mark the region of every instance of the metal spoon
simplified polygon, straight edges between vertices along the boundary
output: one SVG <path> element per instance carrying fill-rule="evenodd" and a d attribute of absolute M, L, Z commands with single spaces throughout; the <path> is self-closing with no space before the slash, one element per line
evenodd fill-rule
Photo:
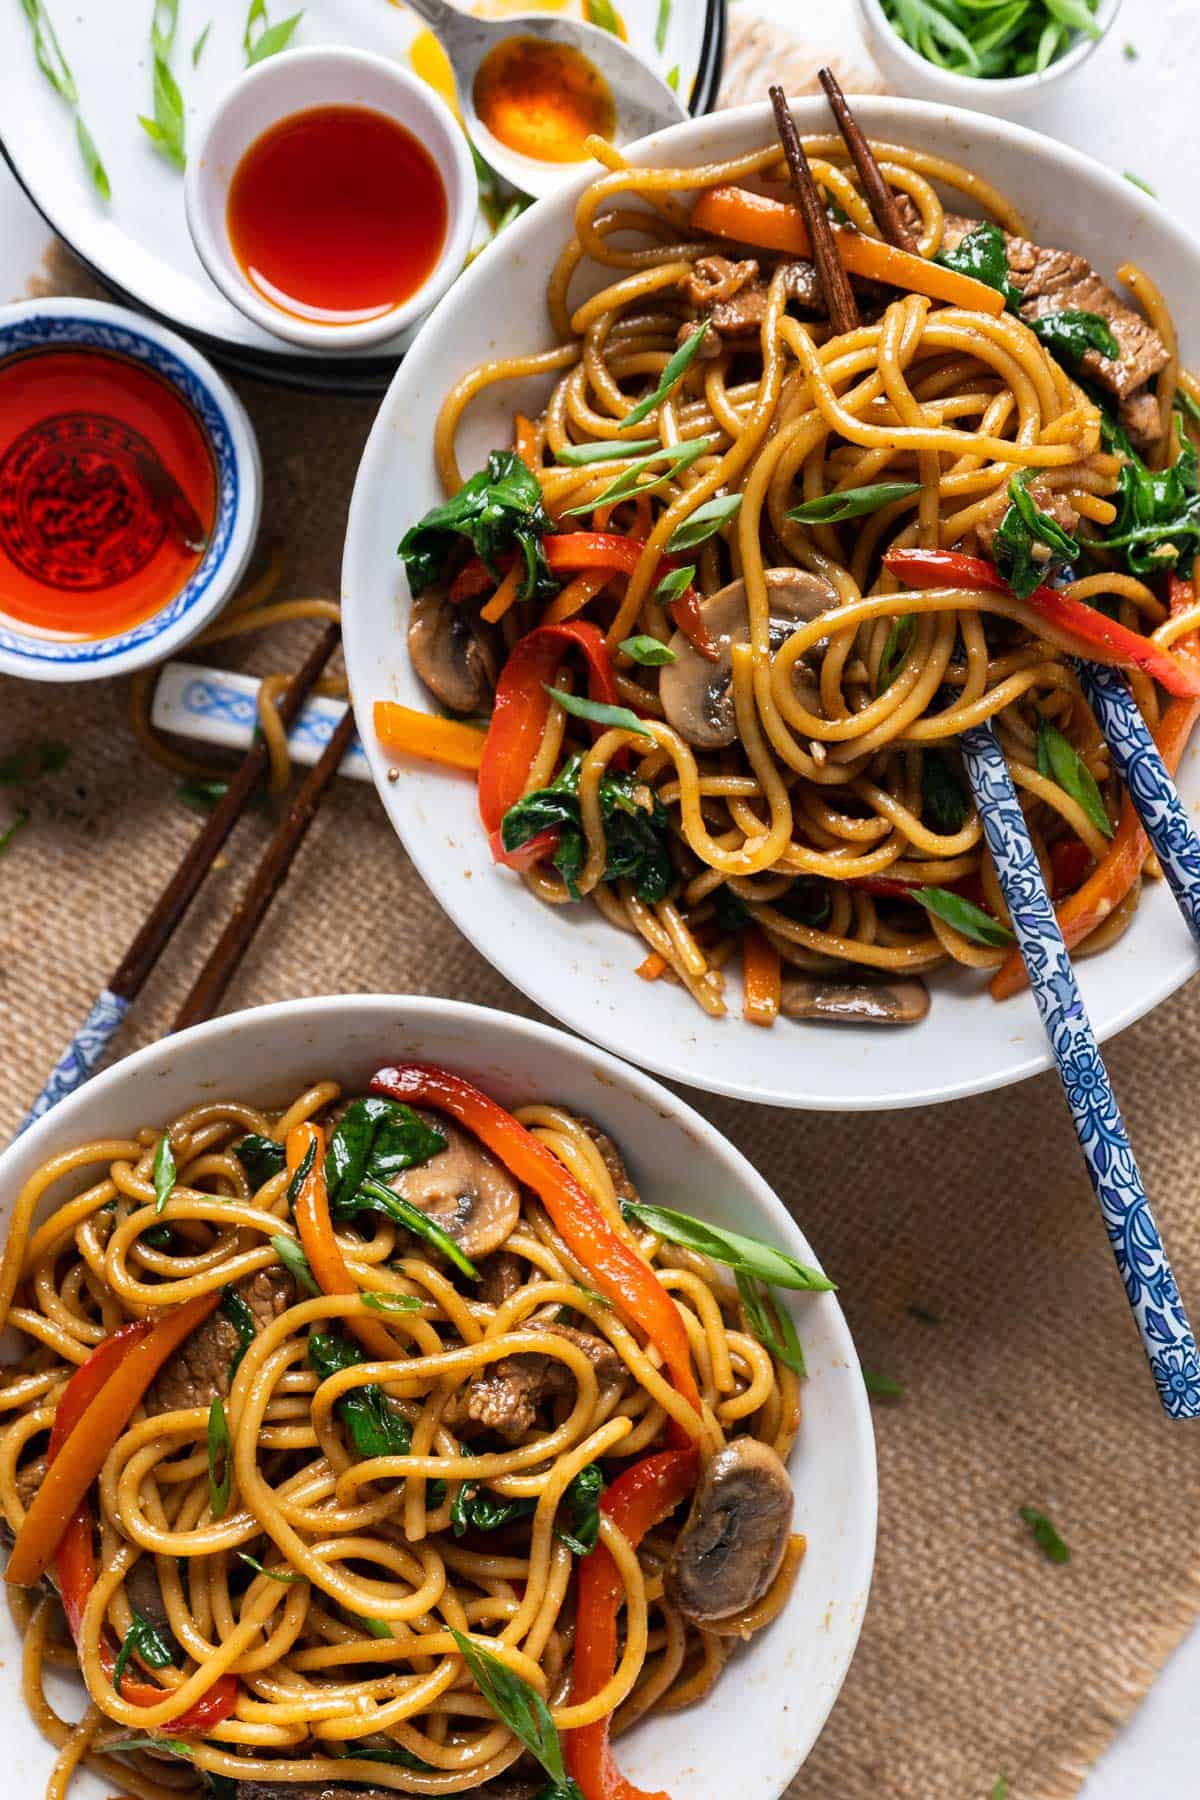
<path fill-rule="evenodd" d="M 579 164 L 545 162 L 514 151 L 498 140 L 477 115 L 474 104 L 474 83 L 481 62 L 498 43 L 516 37 L 537 37 L 576 49 L 599 71 L 612 93 L 617 115 L 613 142 L 619 145 L 683 120 L 688 114 L 678 95 L 620 38 L 589 23 L 540 13 L 519 14 L 500 20 L 479 19 L 444 0 L 408 0 L 439 40 L 456 77 L 460 111 L 468 133 L 485 160 L 514 187 L 537 198 L 551 191 L 578 173 Z"/>

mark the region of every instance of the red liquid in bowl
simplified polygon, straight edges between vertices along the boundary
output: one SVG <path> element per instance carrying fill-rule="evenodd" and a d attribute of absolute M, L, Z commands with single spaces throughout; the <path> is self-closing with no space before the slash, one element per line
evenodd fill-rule
<path fill-rule="evenodd" d="M 331 105 L 300 112 L 277 123 L 250 145 L 234 172 L 227 205 L 227 229 L 232 249 L 247 279 L 262 298 L 293 316 L 333 325 L 358 323 L 381 316 L 410 298 L 430 276 L 441 255 L 447 233 L 448 205 L 442 178 L 432 157 L 411 133 L 384 114 L 363 106 Z"/>
<path fill-rule="evenodd" d="M 24 629 L 59 638 L 94 640 L 122 632 L 158 611 L 179 591 L 196 568 L 215 521 L 217 498 L 214 458 L 202 425 L 188 404 L 165 380 L 123 357 L 86 347 L 17 354 L 0 364 L 0 612 Z"/>

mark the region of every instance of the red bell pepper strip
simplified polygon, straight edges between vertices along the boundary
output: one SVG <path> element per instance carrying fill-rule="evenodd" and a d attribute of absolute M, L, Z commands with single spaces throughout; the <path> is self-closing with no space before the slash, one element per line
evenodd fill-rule
<path fill-rule="evenodd" d="M 1055 899 L 1062 898 L 1074 892 L 1081 884 L 1093 863 L 1092 854 L 1082 840 L 1074 836 L 1056 839 L 1049 851 L 1052 893 Z"/>
<path fill-rule="evenodd" d="M 102 1467 L 106 1457 L 165 1361 L 216 1306 L 220 1295 L 214 1291 L 188 1301 L 165 1314 L 142 1336 L 126 1340 L 109 1374 L 91 1398 L 73 1430 L 69 1432 L 28 1509 L 10 1556 L 5 1578 L 11 1585 L 32 1586 L 39 1581 L 53 1558 L 63 1531 Z"/>
<path fill-rule="evenodd" d="M 426 1105 L 448 1114 L 480 1140 L 521 1184 L 537 1193 L 569 1250 L 588 1271 L 592 1283 L 659 1350 L 676 1391 L 699 1413 L 700 1398 L 692 1366 L 687 1335 L 677 1306 L 637 1248 L 614 1231 L 582 1186 L 538 1139 L 491 1098 L 454 1073 L 433 1065 L 409 1064 L 382 1068 L 372 1079 L 370 1090 L 412 1105 Z"/>
<path fill-rule="evenodd" d="M 1122 667 L 1138 667 L 1171 693 L 1181 698 L 1200 698 L 1200 669 L 1186 666 L 1179 658 L 1093 608 L 1055 589 L 1041 585 L 1023 600 L 1050 623 L 1079 641 L 1081 654 L 1089 659 Z M 913 549 L 890 550 L 883 558 L 884 567 L 912 588 L 955 587 L 1008 594 L 1012 591 L 991 563 L 956 551 Z"/>
<path fill-rule="evenodd" d="M 616 1668 L 618 1611 L 624 1589 L 615 1561 L 602 1542 L 579 1563 L 571 1704 L 580 1705 L 602 1690 Z M 654 1454 L 627 1468 L 601 1497 L 600 1507 L 635 1548 L 648 1532 L 669 1515 L 694 1490 L 700 1463 L 695 1448 Z M 611 1750 L 609 1716 L 569 1731 L 564 1751 L 567 1768 L 587 1800 L 649 1800 L 618 1771 Z M 652 1800 L 669 1800 L 664 1793 Z"/>
<path fill-rule="evenodd" d="M 102 1342 L 72 1376 L 56 1410 L 47 1453 L 48 1467 L 54 1463 L 70 1436 L 104 1386 L 134 1348 L 152 1331 L 149 1321 L 127 1323 Z M 60 1540 L 55 1556 L 55 1576 L 71 1635 L 77 1642 L 85 1608 L 96 1579 L 92 1514 L 85 1498 L 78 1504 Z M 237 1701 L 238 1683 L 233 1676 L 221 1677 L 201 1700 L 170 1723 L 174 1731 L 203 1733 L 230 1715 Z M 140 1681 L 126 1671 L 122 1679 L 121 1695 L 135 1705 L 156 1706 L 166 1697 L 167 1690 Z M 118 1654 L 106 1637 L 101 1638 L 98 1653 L 107 1678 L 112 1679 Z"/>
<path fill-rule="evenodd" d="M 499 833 L 505 812 L 521 797 L 543 734 L 551 702 L 544 688 L 554 683 L 566 649 L 577 647 L 587 660 L 589 697 L 594 701 L 614 705 L 618 699 L 612 668 L 602 633 L 591 623 L 576 620 L 540 626 L 518 641 L 501 671 L 479 772 L 478 797 L 480 814 L 496 860 L 523 867 L 556 847 L 557 832 L 542 833 L 518 852 L 505 852 Z"/>
<path fill-rule="evenodd" d="M 583 569 L 603 568 L 630 575 L 635 571 L 644 549 L 641 539 L 613 533 L 578 532 L 545 537 L 543 547 L 551 572 L 576 572 Z M 705 626 L 699 596 L 690 585 L 668 609 L 675 624 L 697 651 L 708 660 L 719 661 L 720 651 Z M 659 560 L 655 575 L 656 582 L 678 565 L 676 558 L 665 556 Z"/>

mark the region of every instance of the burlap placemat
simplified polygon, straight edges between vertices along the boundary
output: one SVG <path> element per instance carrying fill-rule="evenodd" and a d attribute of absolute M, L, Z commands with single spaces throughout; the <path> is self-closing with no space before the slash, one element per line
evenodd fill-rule
<path fill-rule="evenodd" d="M 1200 1504 L 1196 1429 L 1161 1416 L 1055 1082 L 1048 1077 L 999 1094 L 918 1114 L 815 1117 L 687 1096 L 748 1154 L 798 1216 L 836 1279 L 865 1366 L 903 1383 L 904 1399 L 875 1405 L 880 1465 L 880 1540 L 875 1586 L 857 1658 L 828 1728 L 791 1792 L 795 1800 L 985 1800 L 1003 1770 L 1012 1800 L 1065 1800 L 1196 1615 L 1200 1600 L 1194 1541 Z M 14 1127 L 197 826 L 176 796 L 176 778 L 148 761 L 130 735 L 124 682 L 57 688 L 0 680 L 0 751 L 52 736 L 72 745 L 70 764 L 17 795 L 33 815 L 0 863 L 0 1135 Z M 230 1008 L 314 993 L 380 991 L 453 996 L 528 1015 L 534 1012 L 445 921 L 406 859 L 370 789 L 345 781 L 337 785 L 227 1000 Z M 1200 992 L 1193 986 L 1111 1047 L 1110 1065 L 1183 1288 L 1200 1315 L 1200 1226 L 1194 1194 L 1200 1159 Z M 345 509 L 373 406 L 241 384 L 265 454 L 267 528 L 288 544 L 288 592 L 336 592 Z M 163 1032 L 271 829 L 270 816 L 249 815 L 129 1020 L 120 1047 L 130 1050 Z M 1023 1503 L 1045 1508 L 1074 1552 L 1065 1568 L 1044 1560 L 1016 1516 Z M 60 292 L 82 277 L 55 265 L 47 278 Z"/>

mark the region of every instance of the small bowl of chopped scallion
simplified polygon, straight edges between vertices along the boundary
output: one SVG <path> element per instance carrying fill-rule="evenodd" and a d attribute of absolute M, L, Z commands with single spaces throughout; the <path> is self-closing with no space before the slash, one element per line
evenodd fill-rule
<path fill-rule="evenodd" d="M 1079 66 L 1099 44 L 1115 20 L 1121 0 L 857 0 L 863 24 L 874 57 L 896 93 L 1016 114 L 1035 102 L 1051 84 Z"/>

